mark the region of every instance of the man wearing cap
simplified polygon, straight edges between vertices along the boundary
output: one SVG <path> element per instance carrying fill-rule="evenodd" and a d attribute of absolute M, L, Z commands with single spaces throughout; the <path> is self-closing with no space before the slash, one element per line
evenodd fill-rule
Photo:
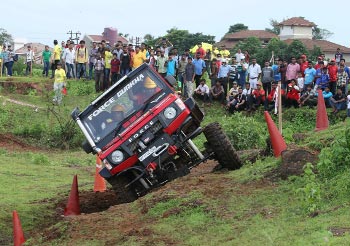
<path fill-rule="evenodd" d="M 331 59 L 330 63 L 328 65 L 328 72 L 330 80 L 329 81 L 329 86 L 330 90 L 334 96 L 336 93 L 336 86 L 337 78 L 338 68 L 335 62 L 337 61 L 335 59 Z"/>
<path fill-rule="evenodd" d="M 309 68 L 308 67 L 308 63 L 306 55 L 302 54 L 304 55 L 301 55 L 300 60 L 301 58 L 300 70 L 303 77 L 305 77 L 305 69 Z"/>
<path fill-rule="evenodd" d="M 224 59 L 222 60 L 222 64 L 219 69 L 218 74 L 218 79 L 223 87 L 224 91 L 224 94 L 226 98 L 227 92 L 228 79 L 230 72 L 231 68 L 232 69 L 230 65 L 227 65 L 227 61 L 228 60 Z"/>
<path fill-rule="evenodd" d="M 252 58 L 252 63 L 248 68 L 248 76 L 251 88 L 256 89 L 257 87 L 257 83 L 260 78 L 261 74 L 261 69 L 260 65 L 256 63 L 256 58 Z"/>

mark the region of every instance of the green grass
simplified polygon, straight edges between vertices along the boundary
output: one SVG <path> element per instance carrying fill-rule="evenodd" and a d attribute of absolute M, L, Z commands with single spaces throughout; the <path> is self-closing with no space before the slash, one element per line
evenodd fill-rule
<path fill-rule="evenodd" d="M 78 174 L 79 189 L 93 189 L 94 156 L 88 156 L 80 152 L 60 152 L 46 153 L 40 152 L 36 153 L 24 152 L 9 152 L 2 149 L 0 156 L 0 183 L 0 205 L 2 208 L 0 212 L 0 230 L 1 238 L 8 237 L 12 233 L 11 221 L 12 211 L 16 209 L 19 214 L 23 227 L 28 231 L 37 227 L 42 223 L 47 223 L 47 219 L 54 214 L 55 210 L 53 203 L 59 196 L 68 197 L 73 177 L 73 175 Z M 90 166 L 90 169 L 81 168 L 85 166 Z"/>

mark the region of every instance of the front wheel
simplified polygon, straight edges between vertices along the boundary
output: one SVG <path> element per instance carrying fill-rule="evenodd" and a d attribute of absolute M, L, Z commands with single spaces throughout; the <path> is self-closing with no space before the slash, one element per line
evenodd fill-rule
<path fill-rule="evenodd" d="M 131 186 L 127 187 L 126 186 L 129 182 L 129 180 L 127 176 L 113 176 L 115 177 L 111 177 L 108 181 L 112 186 L 112 187 L 118 198 L 121 204 L 122 203 L 129 203 L 134 201 L 138 199 L 138 195 L 137 195 L 135 190 L 130 187 Z"/>
<path fill-rule="evenodd" d="M 213 123 L 211 123 L 204 128 L 203 132 L 206 138 L 210 148 L 215 155 L 215 157 L 221 166 L 230 170 L 234 170 L 239 169 L 242 165 L 242 163 L 236 152 L 229 139 L 217 121 Z"/>

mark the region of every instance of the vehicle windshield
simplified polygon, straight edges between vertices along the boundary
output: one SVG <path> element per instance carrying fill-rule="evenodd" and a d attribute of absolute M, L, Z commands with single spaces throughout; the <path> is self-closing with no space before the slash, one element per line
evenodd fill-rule
<path fill-rule="evenodd" d="M 134 77 L 127 81 L 124 81 L 113 90 L 114 92 L 112 96 L 107 98 L 100 103 L 81 119 L 92 138 L 96 143 L 100 141 L 112 132 L 114 131 L 115 135 L 122 132 L 127 126 L 141 116 L 142 112 L 139 111 L 144 108 L 146 102 L 151 98 L 162 91 L 166 85 L 151 72 L 146 70 L 138 74 Z M 117 128 L 119 132 L 115 132 Z"/>

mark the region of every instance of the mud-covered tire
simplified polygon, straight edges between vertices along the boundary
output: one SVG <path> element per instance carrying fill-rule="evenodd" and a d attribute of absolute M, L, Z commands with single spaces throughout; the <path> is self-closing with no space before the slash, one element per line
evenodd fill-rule
<path fill-rule="evenodd" d="M 113 189 L 117 196 L 120 203 L 129 203 L 134 201 L 138 199 L 138 196 L 135 191 L 132 187 L 125 187 L 129 182 L 128 178 L 125 176 L 120 176 L 116 177 L 113 177 L 108 180 L 108 181 L 112 186 Z"/>
<path fill-rule="evenodd" d="M 230 141 L 218 122 L 214 122 L 206 126 L 203 130 L 203 132 L 211 149 L 215 153 L 215 158 L 223 168 L 226 168 L 230 170 L 234 170 L 239 169 L 242 165 L 242 163 Z"/>

